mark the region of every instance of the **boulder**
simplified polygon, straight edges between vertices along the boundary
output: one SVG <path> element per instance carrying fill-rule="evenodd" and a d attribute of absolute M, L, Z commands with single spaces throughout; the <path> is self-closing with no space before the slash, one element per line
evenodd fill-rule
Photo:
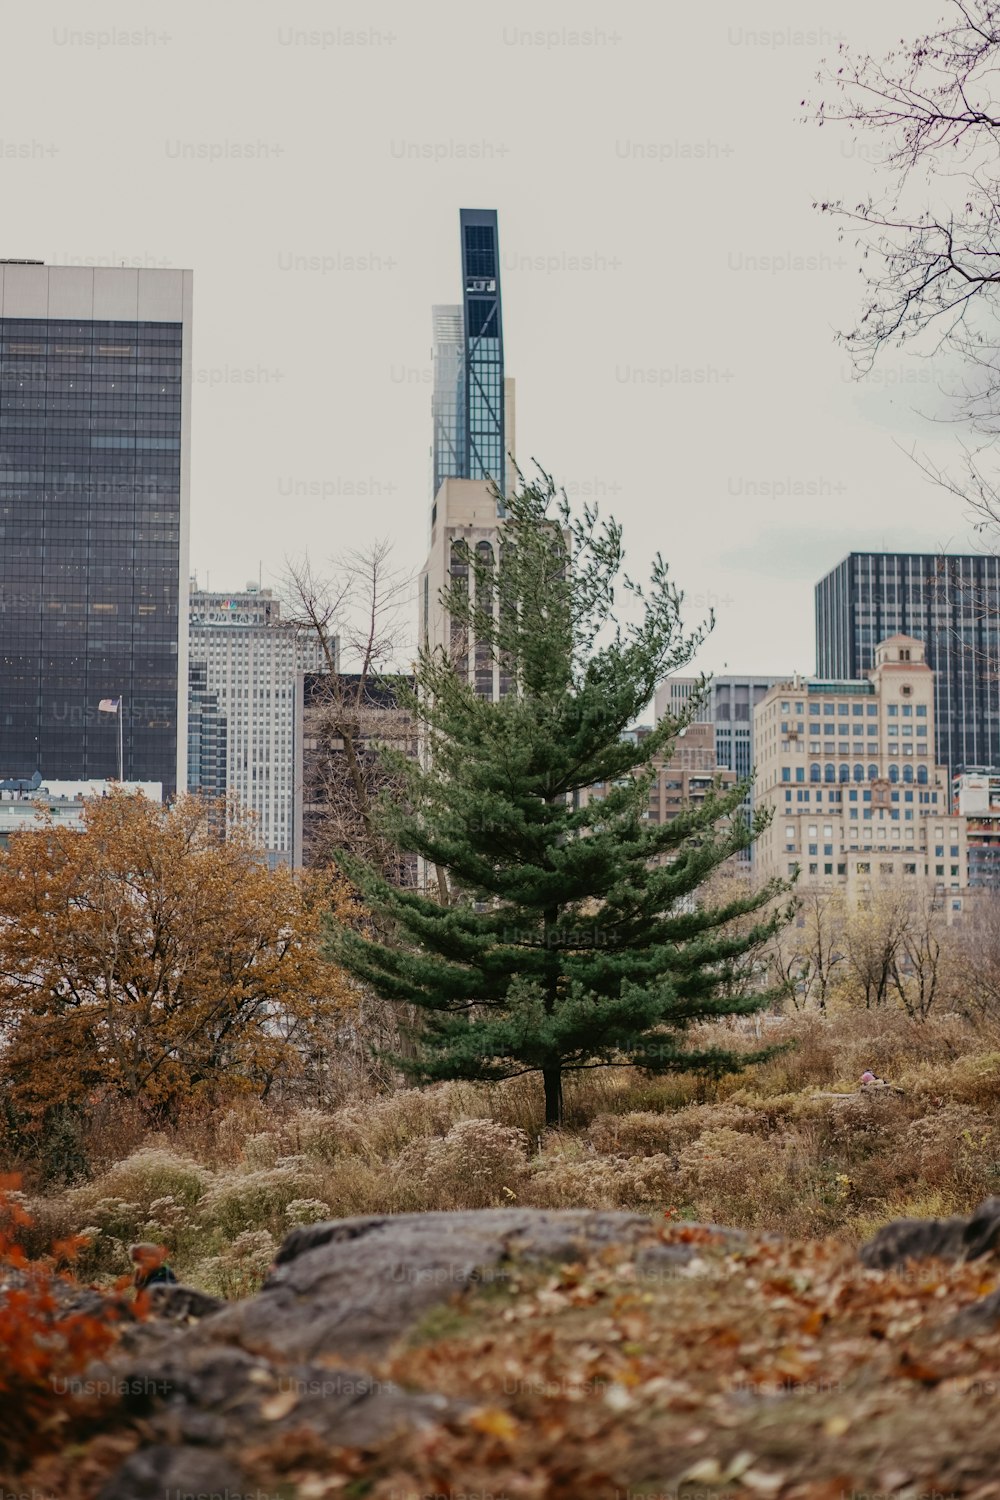
<path fill-rule="evenodd" d="M 1000 1243 L 1000 1197 L 990 1197 L 982 1202 L 970 1216 L 941 1219 L 901 1219 L 888 1224 L 860 1249 L 859 1257 L 863 1265 L 871 1269 L 887 1270 L 902 1266 L 910 1259 L 936 1258 L 951 1262 L 976 1259 L 994 1251 Z"/>
<path fill-rule="evenodd" d="M 151 1318 L 128 1324 L 112 1357 L 87 1372 L 110 1394 L 126 1424 L 139 1428 L 147 1446 L 127 1459 L 101 1493 L 101 1500 L 160 1500 L 186 1494 L 246 1493 L 237 1462 L 249 1445 L 308 1427 L 330 1447 L 374 1445 L 404 1430 L 429 1426 L 459 1415 L 468 1404 L 433 1394 L 414 1394 L 373 1376 L 362 1368 L 436 1305 L 479 1283 L 507 1278 L 519 1263 L 563 1265 L 618 1246 L 649 1276 L 675 1276 L 702 1251 L 702 1243 L 665 1243 L 652 1220 L 636 1214 L 571 1210 L 550 1212 L 513 1208 L 473 1212 L 409 1214 L 332 1221 L 300 1228 L 286 1238 L 262 1292 L 239 1303 L 223 1303 L 183 1286 L 159 1286 L 150 1298 Z M 724 1243 L 743 1244 L 745 1235 L 715 1230 Z"/>
<path fill-rule="evenodd" d="M 261 1293 L 201 1321 L 198 1337 L 233 1340 L 250 1350 L 267 1350 L 286 1358 L 307 1360 L 323 1354 L 381 1353 L 431 1307 L 478 1283 L 505 1279 L 517 1261 L 567 1263 L 614 1245 L 636 1250 L 638 1261 L 661 1274 L 665 1258 L 682 1264 L 696 1252 L 691 1245 L 663 1246 L 650 1219 L 636 1214 L 580 1210 L 545 1211 L 513 1208 L 449 1213 L 421 1213 L 331 1221 L 299 1228 L 287 1237 Z"/>
<path fill-rule="evenodd" d="M 227 1458 L 201 1448 L 163 1444 L 142 1449 L 128 1458 L 99 1492 L 98 1500 L 175 1500 L 178 1496 L 239 1495 L 251 1492 L 241 1471 Z"/>

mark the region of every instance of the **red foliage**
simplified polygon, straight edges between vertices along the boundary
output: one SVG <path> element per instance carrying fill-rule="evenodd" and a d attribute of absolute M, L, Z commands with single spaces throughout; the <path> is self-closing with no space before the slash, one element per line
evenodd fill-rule
<path fill-rule="evenodd" d="M 81 1235 L 53 1243 L 49 1258 L 30 1261 L 19 1243 L 20 1232 L 33 1222 L 19 1200 L 20 1177 L 0 1174 L 0 1457 L 18 1464 L 61 1441 L 88 1406 L 92 1406 L 84 1373 L 92 1362 L 101 1358 L 115 1341 L 124 1304 L 117 1296 L 92 1294 L 95 1300 L 85 1311 L 72 1305 L 72 1291 L 77 1285 L 63 1265 L 71 1265 L 86 1239 Z"/>

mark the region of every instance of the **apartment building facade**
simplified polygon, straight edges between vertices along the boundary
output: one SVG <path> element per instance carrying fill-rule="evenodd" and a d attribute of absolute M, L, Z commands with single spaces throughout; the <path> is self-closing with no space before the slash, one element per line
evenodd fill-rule
<path fill-rule="evenodd" d="M 261 842 L 272 865 L 293 863 L 295 843 L 295 770 L 302 731 L 302 675 L 320 670 L 325 657 L 316 635 L 280 619 L 280 604 L 270 590 L 251 585 L 241 592 L 229 594 L 193 589 L 190 598 L 190 636 L 191 678 L 198 696 L 196 717 L 205 717 L 212 704 L 213 734 L 200 737 L 191 747 L 207 760 L 189 767 L 193 789 L 215 792 L 219 752 L 225 754 L 226 792 L 255 817 Z"/>
<path fill-rule="evenodd" d="M 845 889 L 852 900 L 863 899 L 882 883 L 929 882 L 951 912 L 961 912 L 968 879 L 964 822 L 952 812 L 948 773 L 935 759 L 935 682 L 921 641 L 899 634 L 876 644 L 874 667 L 865 679 L 794 679 L 774 685 L 754 713 L 757 805 L 771 809 L 771 823 L 757 842 L 756 871 L 762 879 L 799 875 L 802 886 Z"/>

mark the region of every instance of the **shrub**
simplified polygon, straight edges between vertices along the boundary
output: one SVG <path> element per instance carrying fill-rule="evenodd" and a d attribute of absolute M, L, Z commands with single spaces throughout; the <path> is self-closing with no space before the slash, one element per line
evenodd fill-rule
<path fill-rule="evenodd" d="M 293 1201 L 318 1195 L 318 1179 L 314 1168 L 301 1156 L 280 1159 L 271 1167 L 255 1171 L 234 1172 L 219 1176 L 205 1193 L 199 1205 L 199 1217 L 202 1225 L 220 1232 L 222 1236 L 234 1239 L 246 1230 L 265 1230 L 280 1238 L 287 1230 L 286 1209 Z"/>
<path fill-rule="evenodd" d="M 146 1213 L 154 1201 L 170 1196 L 190 1209 L 197 1204 L 213 1179 L 211 1171 L 193 1159 L 177 1155 L 165 1148 L 145 1148 L 130 1155 L 89 1184 L 70 1190 L 66 1195 L 67 1204 L 72 1212 L 89 1214 L 91 1206 L 104 1199 L 115 1199 L 138 1204 Z"/>
<path fill-rule="evenodd" d="M 1000 1155 L 1000 1139 L 991 1119 L 980 1111 L 956 1102 L 950 1102 L 931 1114 L 912 1121 L 906 1130 L 906 1147 L 913 1157 L 922 1183 L 953 1186 L 959 1189 L 989 1191 L 995 1182 L 997 1162 Z"/>
<path fill-rule="evenodd" d="M 196 1276 L 198 1284 L 217 1295 L 229 1298 L 238 1298 L 251 1295 L 257 1291 L 274 1260 L 278 1247 L 274 1238 L 267 1230 L 245 1230 L 236 1236 L 230 1245 L 215 1256 L 205 1258 L 197 1265 Z"/>
<path fill-rule="evenodd" d="M 324 1221 L 332 1217 L 329 1205 L 320 1199 L 307 1198 L 294 1200 L 286 1206 L 284 1216 L 289 1229 Z"/>
<path fill-rule="evenodd" d="M 445 1136 L 414 1141 L 402 1153 L 394 1167 L 397 1181 L 419 1206 L 430 1208 L 474 1208 L 495 1206 L 516 1199 L 526 1174 L 528 1155 L 528 1140 L 524 1130 L 483 1119 L 465 1119 L 455 1123 Z"/>
<path fill-rule="evenodd" d="M 676 1117 L 647 1111 L 619 1115 L 604 1113 L 594 1119 L 587 1132 L 588 1138 L 599 1153 L 612 1155 L 619 1154 L 630 1156 L 650 1156 L 663 1152 L 670 1144 L 670 1134 Z"/>
<path fill-rule="evenodd" d="M 19 1463 L 51 1444 L 53 1429 L 61 1428 L 65 1440 L 87 1417 L 87 1405 L 75 1392 L 74 1382 L 92 1362 L 103 1357 L 118 1335 L 118 1323 L 125 1309 L 117 1298 L 91 1299 L 85 1312 L 72 1306 L 70 1277 L 55 1270 L 54 1265 L 72 1263 L 80 1247 L 78 1240 L 52 1244 L 50 1257 L 43 1261 L 30 1261 L 19 1244 L 21 1231 L 30 1227 L 30 1217 L 19 1194 L 19 1178 L 0 1178 L 0 1310 L 0 1448 L 8 1462 Z"/>
<path fill-rule="evenodd" d="M 570 1207 L 604 1209 L 617 1206 L 620 1183 L 620 1161 L 613 1158 L 596 1156 L 577 1159 L 562 1155 L 553 1159 L 541 1161 L 533 1171 L 524 1191 L 524 1201 L 532 1206 L 555 1209 Z"/>

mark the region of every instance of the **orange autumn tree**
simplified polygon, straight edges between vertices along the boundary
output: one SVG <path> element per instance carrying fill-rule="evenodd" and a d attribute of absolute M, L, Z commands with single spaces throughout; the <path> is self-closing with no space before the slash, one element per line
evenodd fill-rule
<path fill-rule="evenodd" d="M 87 801 L 82 830 L 57 827 L 47 818 L 13 836 L 0 857 L 0 1077 L 19 1118 L 41 1122 L 52 1108 L 80 1105 L 98 1092 L 139 1100 L 165 1118 L 184 1100 L 198 1095 L 212 1103 L 237 1091 L 266 1096 L 276 1081 L 300 1069 L 320 1026 L 350 1002 L 348 980 L 321 955 L 316 936 L 330 893 L 284 869 L 269 870 L 248 822 L 196 797 L 182 796 L 167 810 L 139 795 L 116 790 L 109 797 Z"/>

